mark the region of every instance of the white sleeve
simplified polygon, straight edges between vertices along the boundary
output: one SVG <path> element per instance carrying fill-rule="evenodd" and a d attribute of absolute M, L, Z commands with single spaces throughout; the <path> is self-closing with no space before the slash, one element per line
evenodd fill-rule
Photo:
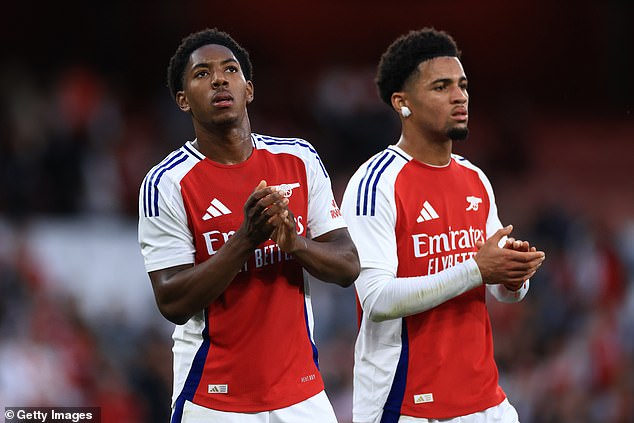
<path fill-rule="evenodd" d="M 395 275 L 397 270 L 398 262 L 396 238 L 394 230 L 396 222 L 396 207 L 394 203 L 394 194 L 392 184 L 381 179 L 379 184 L 375 187 L 376 199 L 375 203 L 370 201 L 364 191 L 367 187 L 360 183 L 364 175 L 363 167 L 353 175 L 344 193 L 342 204 L 342 211 L 348 225 L 348 229 L 358 251 L 361 268 L 374 268 L 384 270 Z"/>
<path fill-rule="evenodd" d="M 331 231 L 339 228 L 346 227 L 346 224 L 333 195 L 331 181 L 326 170 L 316 151 L 306 162 L 307 179 L 309 185 L 308 189 L 307 236 L 312 239 Z"/>
<path fill-rule="evenodd" d="M 381 269 L 367 268 L 363 269 L 355 285 L 363 310 L 368 316 L 370 320 L 377 322 L 404 317 L 428 310 L 446 301 L 482 284 L 481 276 L 476 261 L 472 258 L 435 274 L 424 276 L 396 278 L 394 274 Z"/>
<path fill-rule="evenodd" d="M 521 288 L 516 291 L 509 290 L 505 286 L 500 284 L 492 285 L 487 285 L 488 292 L 494 296 L 498 301 L 505 303 L 512 303 L 521 301 L 525 296 L 529 289 L 530 284 L 530 280 L 527 280 L 522 286 Z"/>
<path fill-rule="evenodd" d="M 151 174 L 147 175 L 141 187 L 139 198 L 139 214 L 138 237 L 147 272 L 158 270 L 179 265 L 194 263 L 195 248 L 193 244 L 193 237 L 187 223 L 187 219 L 180 191 L 176 185 L 166 177 L 162 178 L 158 185 L 154 185 L 149 182 Z M 146 202 L 149 197 L 152 202 L 150 208 Z"/>

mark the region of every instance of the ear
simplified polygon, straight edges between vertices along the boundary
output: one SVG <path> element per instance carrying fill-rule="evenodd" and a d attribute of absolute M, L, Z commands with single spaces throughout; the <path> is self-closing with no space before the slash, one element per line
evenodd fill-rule
<path fill-rule="evenodd" d="M 408 104 L 406 100 L 406 94 L 403 92 L 394 92 L 391 97 L 391 103 L 394 110 L 399 114 L 401 114 L 401 108 L 406 106 L 407 108 Z"/>
<path fill-rule="evenodd" d="M 254 86 L 252 82 L 253 81 L 248 80 L 246 84 L 246 98 L 247 104 L 249 104 L 253 101 L 254 97 Z"/>
<path fill-rule="evenodd" d="M 176 94 L 175 99 L 178 106 L 182 111 L 186 112 L 190 112 L 190 108 L 187 97 L 186 96 L 184 92 L 185 91 L 178 91 Z"/>

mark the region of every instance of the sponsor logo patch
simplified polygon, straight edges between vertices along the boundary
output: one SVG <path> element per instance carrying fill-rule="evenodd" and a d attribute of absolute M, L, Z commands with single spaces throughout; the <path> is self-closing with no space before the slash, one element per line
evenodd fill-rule
<path fill-rule="evenodd" d="M 208 387 L 208 394 L 227 394 L 228 392 L 228 385 L 226 384 L 209 384 Z"/>
<path fill-rule="evenodd" d="M 432 393 L 425 393 L 423 394 L 418 394 L 414 395 L 414 403 L 417 404 L 427 403 L 432 402 L 434 401 Z"/>

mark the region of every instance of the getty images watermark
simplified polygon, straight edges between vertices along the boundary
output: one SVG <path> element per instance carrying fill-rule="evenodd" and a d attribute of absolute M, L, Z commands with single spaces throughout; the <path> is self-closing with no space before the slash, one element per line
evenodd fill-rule
<path fill-rule="evenodd" d="M 31 423 L 35 422 L 40 423 L 50 422 L 55 423 L 101 423 L 101 409 L 98 407 L 5 407 L 5 423 Z"/>

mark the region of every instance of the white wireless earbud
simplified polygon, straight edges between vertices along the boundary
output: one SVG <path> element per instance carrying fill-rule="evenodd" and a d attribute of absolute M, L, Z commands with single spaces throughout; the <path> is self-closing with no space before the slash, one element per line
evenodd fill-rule
<path fill-rule="evenodd" d="M 402 106 L 401 109 L 401 113 L 404 118 L 406 118 L 411 115 L 411 110 L 406 106 Z"/>

